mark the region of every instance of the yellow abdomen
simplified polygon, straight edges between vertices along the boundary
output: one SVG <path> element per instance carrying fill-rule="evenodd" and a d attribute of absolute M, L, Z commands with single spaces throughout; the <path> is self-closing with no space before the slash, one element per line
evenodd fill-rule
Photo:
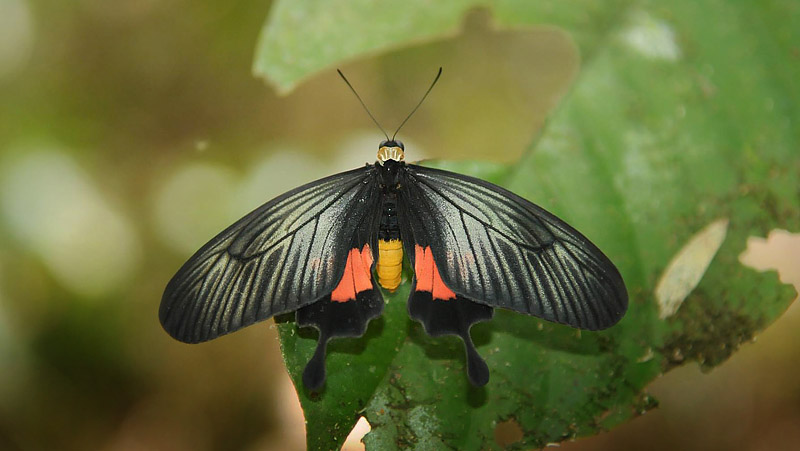
<path fill-rule="evenodd" d="M 394 292 L 401 282 L 402 270 L 403 250 L 401 240 L 379 240 L 379 257 L 377 262 L 376 269 L 379 284 L 390 292 Z"/>

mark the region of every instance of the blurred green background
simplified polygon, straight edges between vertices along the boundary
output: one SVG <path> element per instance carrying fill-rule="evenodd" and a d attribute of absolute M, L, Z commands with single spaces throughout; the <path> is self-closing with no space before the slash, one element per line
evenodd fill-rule
<path fill-rule="evenodd" d="M 218 230 L 269 198 L 311 179 L 372 161 L 381 135 L 332 69 L 311 78 L 283 98 L 250 73 L 256 41 L 271 5 L 262 1 L 79 1 L 1 0 L 0 9 L 0 449 L 192 449 L 303 449 L 303 415 L 279 354 L 277 335 L 269 322 L 197 347 L 172 341 L 158 324 L 157 311 L 162 289 L 181 263 Z M 445 73 L 430 98 L 401 133 L 410 160 L 435 157 L 514 161 L 527 147 L 579 72 L 579 54 L 567 33 L 551 27 L 527 31 L 496 31 L 483 10 L 467 14 L 462 32 L 450 38 L 397 50 L 341 66 L 384 127 L 392 130 L 416 102 L 440 65 Z M 563 445 L 566 449 L 792 449 L 800 442 L 799 315 L 795 306 L 752 344 L 710 374 L 702 375 L 694 364 L 669 373 L 649 389 L 662 401 L 660 408 L 609 433 Z M 785 266 L 785 282 L 797 283 L 797 239 L 777 235 L 776 243 L 753 242 L 746 259 L 761 268 Z M 514 429 L 497 431 L 498 443 L 513 443 Z"/>

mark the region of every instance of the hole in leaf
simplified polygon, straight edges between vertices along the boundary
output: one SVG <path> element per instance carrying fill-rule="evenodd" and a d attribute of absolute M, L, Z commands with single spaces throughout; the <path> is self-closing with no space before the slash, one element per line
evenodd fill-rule
<path fill-rule="evenodd" d="M 360 417 L 343 444 L 342 451 L 360 451 L 365 449 L 365 447 L 361 440 L 371 429 L 370 425 L 364 416 Z"/>
<path fill-rule="evenodd" d="M 495 428 L 494 433 L 495 441 L 499 446 L 504 448 L 523 439 L 523 431 L 522 429 L 514 418 L 507 419 L 509 420 L 498 423 Z"/>
<path fill-rule="evenodd" d="M 800 234 L 793 234 L 785 230 L 775 229 L 770 232 L 767 238 L 755 237 L 748 238 L 746 250 L 739 256 L 739 260 L 744 265 L 760 271 L 777 270 L 781 281 L 785 283 L 792 284 L 800 291 L 800 260 L 798 256 L 800 252 Z"/>

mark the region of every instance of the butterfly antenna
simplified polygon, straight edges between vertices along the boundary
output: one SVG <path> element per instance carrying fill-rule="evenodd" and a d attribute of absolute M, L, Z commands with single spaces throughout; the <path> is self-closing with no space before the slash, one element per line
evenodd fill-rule
<path fill-rule="evenodd" d="M 389 139 L 388 135 L 385 130 L 381 126 L 369 110 L 359 95 L 347 79 L 341 70 L 337 69 L 338 73 L 356 97 L 366 112 L 376 125 L 383 133 L 388 141 Z"/>
<path fill-rule="evenodd" d="M 422 97 L 419 102 L 409 114 L 403 121 L 394 133 L 391 140 L 393 141 L 395 137 L 400 130 L 421 105 L 433 88 L 442 74 L 442 67 L 440 67 L 436 76 L 428 89 Z"/>

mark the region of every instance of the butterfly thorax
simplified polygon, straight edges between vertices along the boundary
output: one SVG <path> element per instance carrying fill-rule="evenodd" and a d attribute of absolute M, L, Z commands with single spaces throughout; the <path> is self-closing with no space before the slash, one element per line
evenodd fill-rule
<path fill-rule="evenodd" d="M 397 191 L 400 186 L 400 178 L 404 162 L 390 159 L 384 162 L 379 161 L 377 165 L 381 176 L 382 202 L 380 223 L 378 233 L 378 249 L 379 253 L 376 268 L 379 285 L 392 292 L 399 286 L 402 276 L 403 249 L 400 232 L 400 226 L 397 215 Z"/>

